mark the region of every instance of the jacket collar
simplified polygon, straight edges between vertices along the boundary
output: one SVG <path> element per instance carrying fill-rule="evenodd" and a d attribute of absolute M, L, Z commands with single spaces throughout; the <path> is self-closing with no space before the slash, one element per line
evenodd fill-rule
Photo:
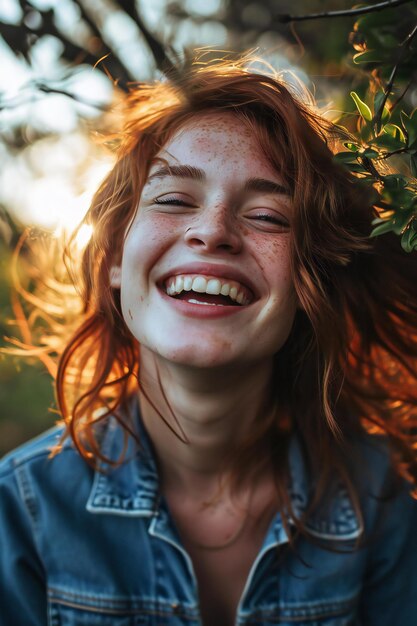
<path fill-rule="evenodd" d="M 160 498 L 158 474 L 152 444 L 139 415 L 137 421 L 141 446 L 139 450 L 136 443 L 130 436 L 127 443 L 126 462 L 115 468 L 101 461 L 95 473 L 91 490 L 86 509 L 91 513 L 141 517 L 152 517 L 158 513 Z M 335 485 L 334 496 L 326 506 L 320 507 L 309 516 L 306 526 L 310 534 L 322 540 L 337 541 L 351 541 L 357 539 L 363 531 L 346 487 L 341 481 Z M 307 507 L 312 487 L 308 475 L 298 440 L 294 437 L 291 442 L 289 452 L 290 482 L 290 496 L 293 510 L 296 517 L 301 518 Z M 103 456 L 116 461 L 123 450 L 124 442 L 123 432 L 116 419 L 111 418 L 104 433 L 102 447 Z"/>

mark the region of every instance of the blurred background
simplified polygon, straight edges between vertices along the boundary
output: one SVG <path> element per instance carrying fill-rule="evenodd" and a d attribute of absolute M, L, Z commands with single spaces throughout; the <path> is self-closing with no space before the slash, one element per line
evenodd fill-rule
<path fill-rule="evenodd" d="M 356 5 L 350 0 L 176 0 L 0 0 L 0 303 L 1 307 L 0 330 L 3 347 L 8 345 L 6 338 L 20 334 L 13 323 L 16 313 L 10 294 L 12 278 L 12 254 L 22 232 L 28 226 L 51 242 L 63 232 L 71 232 L 83 216 L 93 192 L 112 163 L 112 154 L 101 139 L 117 122 L 113 112 L 131 84 L 161 77 L 178 55 L 202 46 L 223 50 L 241 51 L 254 48 L 277 69 L 290 69 L 314 91 L 319 102 L 335 121 L 344 111 L 344 120 L 356 120 L 356 107 L 349 94 L 352 89 L 363 95 L 369 86 L 369 74 L 376 70 L 370 57 L 363 64 L 352 56 L 367 51 L 360 25 L 368 38 L 373 37 L 386 65 L 385 81 L 389 76 L 400 44 L 417 18 L 416 2 L 393 2 L 398 6 L 370 14 L 360 21 L 356 14 L 315 19 L 288 19 L 326 11 L 350 11 Z M 0 455 L 53 424 L 56 418 L 52 381 L 44 366 L 33 357 L 29 359 L 0 354 Z M 405 85 L 403 97 L 410 109 L 417 106 L 414 59 L 401 79 Z"/>

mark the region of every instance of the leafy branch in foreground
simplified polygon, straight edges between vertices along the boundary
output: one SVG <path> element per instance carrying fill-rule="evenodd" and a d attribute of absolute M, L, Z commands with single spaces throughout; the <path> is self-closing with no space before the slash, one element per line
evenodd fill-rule
<path fill-rule="evenodd" d="M 402 111 L 400 124 L 391 123 L 389 110 L 385 108 L 379 130 L 375 133 L 374 116 L 371 107 L 360 98 L 356 92 L 351 93 L 360 116 L 361 121 L 359 134 L 343 144 L 346 150 L 338 153 L 335 158 L 358 176 L 373 185 L 378 195 L 375 205 L 378 215 L 373 221 L 374 228 L 370 236 L 375 236 L 390 232 L 401 235 L 401 245 L 405 251 L 410 252 L 417 249 L 417 108 L 409 116 Z M 385 173 L 386 169 L 385 165 L 389 159 L 399 156 L 407 159 L 409 173 L 390 173 Z M 377 107 L 383 92 L 378 92 L 375 98 Z"/>
<path fill-rule="evenodd" d="M 351 95 L 359 115 L 356 130 L 350 133 L 351 139 L 344 143 L 345 150 L 338 153 L 335 158 L 374 188 L 377 194 L 375 205 L 377 215 L 373 221 L 372 237 L 392 232 L 400 236 L 403 249 L 409 253 L 417 249 L 417 109 L 412 109 L 412 100 L 405 103 L 404 96 L 415 81 L 415 72 L 417 51 L 412 47 L 417 37 L 417 25 L 404 37 L 399 38 L 399 33 L 392 21 L 392 16 L 387 11 L 383 14 L 362 16 L 354 26 L 353 43 L 358 53 L 353 56 L 354 64 L 362 66 L 368 83 L 365 96 L 361 98 L 355 90 Z M 403 104 L 403 110 L 399 111 L 399 102 Z M 343 118 L 348 122 L 349 113 Z M 393 98 L 399 90 L 400 96 Z"/>

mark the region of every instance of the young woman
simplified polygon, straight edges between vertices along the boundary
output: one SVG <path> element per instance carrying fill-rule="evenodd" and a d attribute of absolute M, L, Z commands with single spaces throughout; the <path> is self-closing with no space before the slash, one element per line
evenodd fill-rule
<path fill-rule="evenodd" d="M 411 626 L 417 624 L 417 506 L 410 494 L 417 473 L 413 437 L 416 413 L 417 307 L 416 256 L 404 254 L 395 235 L 369 239 L 374 212 L 367 189 L 332 159 L 337 130 L 314 114 L 310 100 L 300 101 L 277 75 L 250 71 L 244 61 L 195 64 L 182 78 L 141 87 L 131 94 L 116 164 L 99 189 L 85 220 L 94 230 L 80 265 L 83 315 L 61 354 L 56 384 L 64 424 L 7 456 L 0 465 L 0 626 L 187 625 Z"/>

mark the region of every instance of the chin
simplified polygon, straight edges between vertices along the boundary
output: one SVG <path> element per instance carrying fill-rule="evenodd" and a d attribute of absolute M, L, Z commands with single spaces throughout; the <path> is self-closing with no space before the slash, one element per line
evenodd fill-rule
<path fill-rule="evenodd" d="M 214 339 L 205 346 L 202 342 L 198 343 L 188 344 L 185 342 L 175 344 L 177 345 L 158 344 L 155 348 L 148 342 L 147 348 L 166 361 L 186 367 L 200 369 L 209 368 L 226 367 L 235 363 L 236 359 L 235 355 L 231 353 L 230 347 L 230 343 L 220 345 Z"/>

